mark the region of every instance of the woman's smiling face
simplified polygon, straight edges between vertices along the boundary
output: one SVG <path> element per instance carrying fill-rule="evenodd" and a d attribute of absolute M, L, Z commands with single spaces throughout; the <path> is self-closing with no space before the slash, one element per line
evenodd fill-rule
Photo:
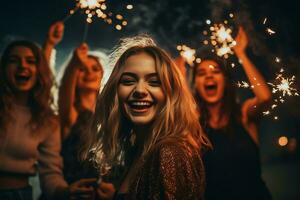
<path fill-rule="evenodd" d="M 157 114 L 161 109 L 165 102 L 165 95 L 162 89 L 160 80 L 158 74 L 156 70 L 156 64 L 154 59 L 149 55 L 145 53 L 141 53 L 134 55 L 130 56 L 125 62 L 119 83 L 117 91 L 121 106 L 127 118 L 135 125 L 146 125 L 152 122 Z"/>
<path fill-rule="evenodd" d="M 15 91 L 20 92 L 29 92 L 35 85 L 37 81 L 37 61 L 31 49 L 27 47 L 23 46 L 17 46 L 13 48 L 12 49 L 9 54 L 8 59 L 6 66 L 6 73 L 7 79 L 10 85 Z"/>

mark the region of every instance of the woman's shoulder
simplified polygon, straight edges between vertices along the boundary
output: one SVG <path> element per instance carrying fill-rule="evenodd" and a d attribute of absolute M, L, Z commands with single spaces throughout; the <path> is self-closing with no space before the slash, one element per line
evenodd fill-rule
<path fill-rule="evenodd" d="M 196 156 L 196 157 L 200 157 L 200 149 L 197 149 L 186 140 L 181 138 L 177 138 L 175 137 L 173 138 L 169 138 L 161 140 L 153 147 L 153 151 L 149 154 L 153 154 L 157 156 L 161 159 L 169 158 L 173 158 L 177 160 L 183 159 Z"/>

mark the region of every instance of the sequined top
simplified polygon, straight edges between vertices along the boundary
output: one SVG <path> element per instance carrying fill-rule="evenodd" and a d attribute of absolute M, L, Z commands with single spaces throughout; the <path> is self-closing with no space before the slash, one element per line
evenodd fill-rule
<path fill-rule="evenodd" d="M 205 177 L 204 166 L 201 157 L 200 151 L 192 146 L 188 143 L 183 141 L 179 141 L 179 139 L 171 138 L 173 139 L 166 139 L 158 143 L 149 153 L 146 157 L 143 162 L 141 162 L 137 170 L 137 174 L 130 185 L 128 194 L 126 199 L 166 199 L 170 200 L 177 199 L 183 199 L 187 200 L 192 199 L 203 199 L 205 184 Z"/>

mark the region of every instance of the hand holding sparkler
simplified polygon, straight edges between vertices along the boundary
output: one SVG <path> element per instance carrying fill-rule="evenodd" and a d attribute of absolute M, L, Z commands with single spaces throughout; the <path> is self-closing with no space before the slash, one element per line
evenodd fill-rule
<path fill-rule="evenodd" d="M 64 26 L 63 22 L 59 21 L 57 22 L 56 22 L 50 26 L 48 33 L 47 41 L 50 45 L 55 46 L 62 40 L 64 32 Z"/>
<path fill-rule="evenodd" d="M 233 50 L 234 50 L 237 56 L 238 56 L 243 53 L 245 53 L 245 51 L 248 45 L 248 37 L 243 27 L 239 27 L 238 33 L 235 39 L 236 43 L 236 44 L 237 45 L 233 46 Z"/>
<path fill-rule="evenodd" d="M 57 44 L 62 40 L 64 31 L 64 24 L 60 21 L 58 21 L 51 25 L 48 31 L 47 37 L 44 44 L 43 51 L 46 59 L 49 64 L 51 65 L 50 63 L 52 52 L 52 51 Z"/>
<path fill-rule="evenodd" d="M 88 51 L 89 49 L 87 44 L 85 43 L 83 43 L 74 51 L 73 56 L 71 62 L 73 66 L 79 67 L 81 69 L 85 67 L 88 59 Z"/>

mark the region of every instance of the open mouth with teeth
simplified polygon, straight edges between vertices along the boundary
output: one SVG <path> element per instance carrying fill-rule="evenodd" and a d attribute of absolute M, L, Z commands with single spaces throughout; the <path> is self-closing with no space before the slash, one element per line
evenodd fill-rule
<path fill-rule="evenodd" d="M 129 101 L 128 104 L 131 109 L 135 112 L 144 112 L 148 110 L 153 104 L 153 102 L 147 101 Z"/>

